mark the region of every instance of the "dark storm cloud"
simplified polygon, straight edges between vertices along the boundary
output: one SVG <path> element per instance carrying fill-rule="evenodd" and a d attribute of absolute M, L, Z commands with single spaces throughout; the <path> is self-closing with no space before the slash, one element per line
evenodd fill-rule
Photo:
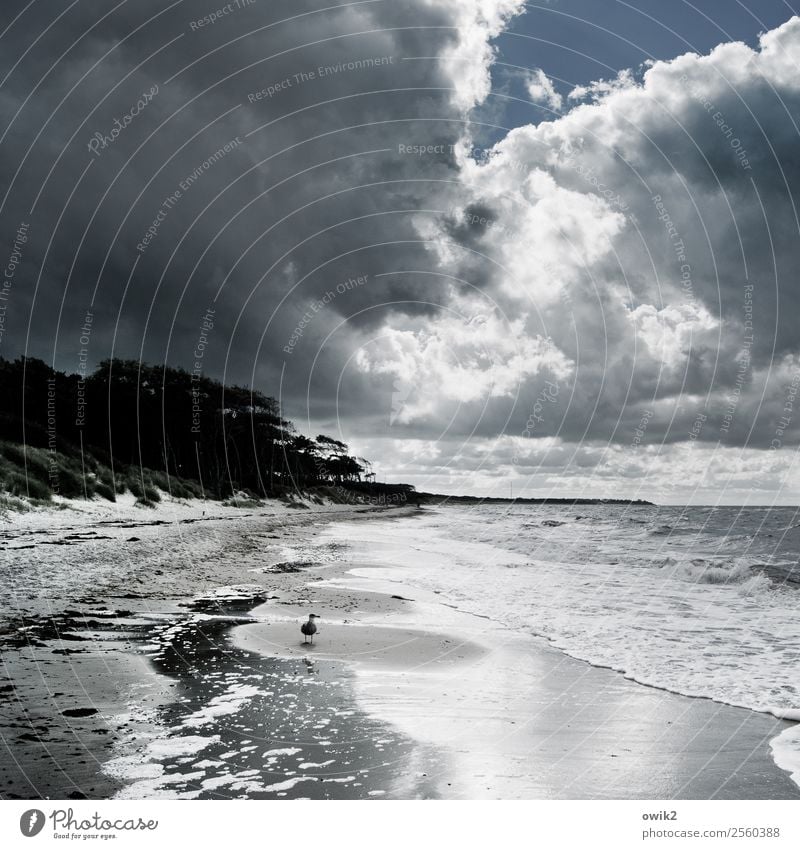
<path fill-rule="evenodd" d="M 304 399 L 309 365 L 329 332 L 336 331 L 316 369 L 322 385 L 330 388 L 350 351 L 352 328 L 378 327 L 387 312 L 429 313 L 444 298 L 445 287 L 433 278 L 399 279 L 385 273 L 431 265 L 411 218 L 421 210 L 437 209 L 429 179 L 454 179 L 451 146 L 463 131 L 462 113 L 453 106 L 453 81 L 433 58 L 456 45 L 458 17 L 451 6 L 414 2 L 359 2 L 326 9 L 309 2 L 158 3 L 140 1 L 64 10 L 37 4 L 25 11 L 4 36 L 0 98 L 5 118 L 0 180 L 5 199 L 0 226 L 9 247 L 21 220 L 30 225 L 30 237 L 14 289 L 1 354 L 9 356 L 26 350 L 74 371 L 87 312 L 92 312 L 91 363 L 113 353 L 192 367 L 202 316 L 214 309 L 214 325 L 203 359 L 203 369 L 276 392 L 282 366 L 288 368 L 284 389 Z M 22 8 L 4 8 L 2 30 Z M 310 309 L 313 317 L 296 333 Z"/>

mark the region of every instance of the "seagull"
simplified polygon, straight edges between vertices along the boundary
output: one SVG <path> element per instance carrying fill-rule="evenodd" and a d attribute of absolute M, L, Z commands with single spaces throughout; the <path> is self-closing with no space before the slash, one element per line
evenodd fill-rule
<path fill-rule="evenodd" d="M 313 646 L 313 636 L 317 631 L 317 627 L 314 621 L 315 619 L 320 617 L 315 614 L 310 614 L 308 621 L 301 625 L 301 631 L 304 636 L 304 643 L 306 643 L 309 636 L 311 639 L 311 643 Z"/>

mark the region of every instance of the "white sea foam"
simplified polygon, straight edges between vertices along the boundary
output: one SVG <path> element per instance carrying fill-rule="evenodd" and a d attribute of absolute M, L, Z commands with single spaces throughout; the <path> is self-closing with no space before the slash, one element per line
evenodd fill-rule
<path fill-rule="evenodd" d="M 275 792 L 282 791 L 286 791 L 305 781 L 314 780 L 305 776 L 299 776 L 280 782 L 268 785 L 261 788 L 264 791 L 270 791 Z"/>
<path fill-rule="evenodd" d="M 284 755 L 289 756 L 300 753 L 303 749 L 295 747 L 289 747 L 287 748 L 272 749 L 263 753 L 264 758 Z"/>
<path fill-rule="evenodd" d="M 773 757 L 778 766 L 790 773 L 794 782 L 800 785 L 800 725 L 796 725 L 787 729 L 770 743 Z"/>
<path fill-rule="evenodd" d="M 263 693 L 256 687 L 251 685 L 233 684 L 227 692 L 211 699 L 207 705 L 187 717 L 183 721 L 183 725 L 187 727 L 199 727 L 213 723 L 220 717 L 234 714 L 238 712 L 248 700 Z"/>
<path fill-rule="evenodd" d="M 155 737 L 137 753 L 119 756 L 102 765 L 104 772 L 127 784 L 116 794 L 115 798 L 125 799 L 148 798 L 195 798 L 199 791 L 191 790 L 178 791 L 172 786 L 204 777 L 204 769 L 198 763 L 195 770 L 187 773 L 165 774 L 162 761 L 198 752 L 219 741 L 218 734 L 207 737 L 189 736 L 171 736 Z"/>
<path fill-rule="evenodd" d="M 148 756 L 154 760 L 164 760 L 185 755 L 197 753 L 211 744 L 219 741 L 219 735 L 214 735 L 209 737 L 189 736 L 178 736 L 161 738 L 151 742 L 147 749 Z"/>

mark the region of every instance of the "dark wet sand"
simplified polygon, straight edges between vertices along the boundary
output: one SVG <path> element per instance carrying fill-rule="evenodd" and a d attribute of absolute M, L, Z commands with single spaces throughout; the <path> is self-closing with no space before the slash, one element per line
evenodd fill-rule
<path fill-rule="evenodd" d="M 121 618 L 105 625 L 109 630 L 100 640 L 89 637 L 98 631 L 82 631 L 73 624 L 66 633 L 79 639 L 34 639 L 26 647 L 4 648 L 0 682 L 0 798 L 110 798 L 121 786 L 102 770 L 102 764 L 114 755 L 114 747 L 122 734 L 136 734 L 139 723 L 134 716 L 121 728 L 107 719 L 127 711 L 131 697 L 136 699 L 140 714 L 169 699 L 170 682 L 155 675 L 147 658 L 137 653 L 135 646 L 154 623 L 142 620 L 133 625 Z"/>
<path fill-rule="evenodd" d="M 439 764 L 436 754 L 363 712 L 355 702 L 352 672 L 344 662 L 318 663 L 311 651 L 294 658 L 267 658 L 237 647 L 230 638 L 230 622 L 188 624 L 154 663 L 157 670 L 175 681 L 175 702 L 159 714 L 170 748 L 197 735 L 212 735 L 217 739 L 193 753 L 157 759 L 163 770 L 156 778 L 147 778 L 126 788 L 122 796 L 135 799 L 141 795 L 208 799 L 251 798 L 363 799 L 370 798 L 433 798 L 437 793 L 426 775 L 427 765 Z M 242 698 L 236 711 L 205 724 L 210 711 L 238 692 L 253 693 Z"/>

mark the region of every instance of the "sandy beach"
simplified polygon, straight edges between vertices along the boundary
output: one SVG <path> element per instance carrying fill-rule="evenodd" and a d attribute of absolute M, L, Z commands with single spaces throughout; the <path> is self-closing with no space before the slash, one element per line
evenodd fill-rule
<path fill-rule="evenodd" d="M 568 657 L 540 637 L 461 610 L 455 600 L 415 585 L 403 563 L 448 569 L 440 555 L 404 545 L 404 534 L 427 510 L 337 506 L 236 508 L 170 505 L 156 510 L 125 508 L 99 526 L 96 516 L 61 510 L 56 519 L 20 517 L 6 527 L 3 543 L 19 581 L 17 615 L 4 626 L 0 786 L 4 798 L 692 798 L 800 798 L 800 790 L 770 757 L 769 741 L 791 724 L 767 715 L 640 685 L 618 673 Z M 55 580 L 65 557 L 82 564 L 91 581 L 73 590 Z M 22 593 L 26 568 L 55 579 L 47 591 Z M 311 611 L 321 616 L 313 647 L 303 644 L 299 626 Z"/>

